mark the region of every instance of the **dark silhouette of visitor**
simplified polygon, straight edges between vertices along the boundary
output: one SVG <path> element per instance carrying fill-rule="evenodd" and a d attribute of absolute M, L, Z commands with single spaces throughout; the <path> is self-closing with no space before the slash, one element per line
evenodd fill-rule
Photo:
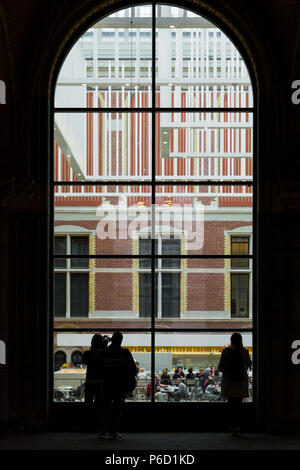
<path fill-rule="evenodd" d="M 120 421 L 122 408 L 126 395 L 134 390 L 136 383 L 136 364 L 129 350 L 121 347 L 123 336 L 120 332 L 115 332 L 112 336 L 111 343 L 101 355 L 101 363 L 103 364 L 104 384 L 104 395 L 103 399 L 104 415 L 104 432 L 98 434 L 98 438 L 115 439 L 123 437 L 119 432 Z"/>
<path fill-rule="evenodd" d="M 101 334 L 96 334 L 92 336 L 91 345 L 91 349 L 85 352 L 83 358 L 83 362 L 87 365 L 85 387 L 85 401 L 87 410 L 86 415 L 86 428 L 93 431 L 98 428 L 100 432 L 103 426 L 103 375 L 101 369 L 99 366 L 99 354 L 106 348 L 106 344 Z"/>
<path fill-rule="evenodd" d="M 231 335 L 231 342 L 230 346 L 223 349 L 219 363 L 218 370 L 222 372 L 221 387 L 223 396 L 227 398 L 230 409 L 231 430 L 232 430 L 234 436 L 241 436 L 241 406 L 243 398 L 248 397 L 248 376 L 247 371 L 252 365 L 249 355 L 249 352 L 243 347 L 242 336 L 236 332 Z"/>

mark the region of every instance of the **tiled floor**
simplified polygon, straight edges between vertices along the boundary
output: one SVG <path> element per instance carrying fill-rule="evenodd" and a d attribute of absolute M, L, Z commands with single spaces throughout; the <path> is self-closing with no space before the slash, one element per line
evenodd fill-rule
<path fill-rule="evenodd" d="M 239 438 L 235 438 L 225 433 L 130 433 L 124 434 L 122 439 L 113 441 L 96 439 L 96 434 L 74 432 L 72 433 L 48 433 L 14 437 L 5 437 L 0 440 L 0 450 L 45 450 L 49 451 L 60 450 L 66 451 L 71 450 L 94 451 L 99 450 L 116 451 L 135 450 L 133 451 L 152 450 L 171 450 L 179 452 L 183 450 L 195 451 L 216 450 L 300 450 L 300 436 L 281 436 L 266 434 L 254 434 L 246 433 Z"/>

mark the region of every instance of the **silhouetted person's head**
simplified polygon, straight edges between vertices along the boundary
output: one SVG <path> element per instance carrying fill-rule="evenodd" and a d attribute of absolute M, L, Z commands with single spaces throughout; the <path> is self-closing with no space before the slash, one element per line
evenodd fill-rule
<path fill-rule="evenodd" d="M 110 339 L 106 334 L 105 336 L 104 334 L 103 339 L 105 346 L 106 347 L 111 340 Z"/>
<path fill-rule="evenodd" d="M 188 371 L 190 374 L 193 373 L 193 368 L 189 368 Z"/>
<path fill-rule="evenodd" d="M 122 343 L 123 339 L 123 335 L 119 332 L 115 332 L 112 336 L 111 341 L 112 347 L 120 347 Z"/>
<path fill-rule="evenodd" d="M 94 334 L 91 341 L 91 349 L 94 350 L 95 350 L 106 347 L 105 346 L 105 343 L 103 338 L 101 334 Z"/>
<path fill-rule="evenodd" d="M 236 332 L 232 334 L 230 340 L 231 341 L 231 345 L 236 349 L 242 348 L 243 347 L 243 343 L 241 334 L 237 332 Z"/>

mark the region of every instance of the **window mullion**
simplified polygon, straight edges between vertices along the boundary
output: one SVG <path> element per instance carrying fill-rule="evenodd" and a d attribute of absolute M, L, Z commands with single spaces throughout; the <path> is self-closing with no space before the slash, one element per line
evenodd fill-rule
<path fill-rule="evenodd" d="M 152 4 L 152 138 L 151 167 L 151 177 L 152 182 L 151 193 L 151 205 L 152 209 L 151 214 L 151 256 L 152 254 L 151 263 L 151 400 L 153 403 L 155 399 L 154 394 L 155 372 L 155 297 L 156 293 L 155 284 L 155 221 L 155 170 L 155 148 L 156 128 L 155 124 L 156 118 L 155 109 L 156 87 L 155 83 L 156 57 L 156 6 L 154 1 Z"/>

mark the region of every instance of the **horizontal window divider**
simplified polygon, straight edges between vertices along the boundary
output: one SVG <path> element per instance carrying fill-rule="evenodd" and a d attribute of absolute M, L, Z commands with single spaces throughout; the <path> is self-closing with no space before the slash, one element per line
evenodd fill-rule
<path fill-rule="evenodd" d="M 222 333 L 236 331 L 234 332 L 249 333 L 253 333 L 254 329 L 252 328 L 243 329 L 241 328 L 224 328 L 220 329 L 196 328 L 170 328 L 166 329 L 162 328 L 145 328 L 141 329 L 135 328 L 101 328 L 97 327 L 93 328 L 59 328 L 57 327 L 52 329 L 55 332 L 69 333 L 94 332 L 112 332 L 119 331 L 123 333 L 129 332 L 140 333 L 146 332 L 150 334 L 151 332 L 158 333 L 184 333 L 182 332 L 197 333 L 205 332 L 212 333 Z M 61 317 L 61 321 L 66 318 Z M 71 317 L 72 320 L 77 317 Z M 163 321 L 160 318 L 159 321 Z"/>
<path fill-rule="evenodd" d="M 122 255 L 123 254 L 117 255 L 106 254 L 92 255 L 57 255 L 53 254 L 52 257 L 55 259 L 118 259 L 150 259 L 154 258 L 159 259 L 194 259 L 198 258 L 209 259 L 253 259 L 253 255 L 205 255 L 190 255 L 186 254 L 182 255 L 178 254 L 169 254 L 171 255 L 163 254 L 148 254 L 132 255 L 128 254 Z M 78 269 L 77 267 L 73 269 Z"/>
<path fill-rule="evenodd" d="M 236 108 L 234 107 L 230 108 L 216 107 L 194 108 L 160 108 L 156 107 L 142 108 L 87 108 L 82 107 L 82 108 L 57 107 L 52 109 L 53 113 L 115 113 L 247 113 L 247 112 L 251 113 L 255 112 L 253 107 L 247 108 Z"/>
<path fill-rule="evenodd" d="M 84 180 L 80 181 L 56 181 L 52 182 L 52 186 L 187 186 L 185 185 L 194 186 L 207 186 L 211 185 L 224 186 L 254 186 L 254 181 L 244 180 L 235 180 L 231 181 L 217 180 L 205 180 L 201 181 L 197 180 L 163 181 L 152 180 L 146 181 L 142 180 L 138 182 L 139 181 L 121 181 L 119 180 L 115 181 L 111 180 L 99 181 Z M 71 193 L 70 196 L 75 197 L 80 197 L 80 193 L 76 194 Z M 107 195 L 116 197 L 118 194 L 111 193 L 107 193 Z M 181 193 L 174 193 L 175 196 L 179 197 Z M 136 196 L 133 192 L 130 196 Z M 225 194 L 221 197 L 226 197 L 226 192 Z M 193 196 L 194 192 L 190 194 Z M 197 195 L 195 192 L 195 198 Z M 237 195 L 238 198 L 238 192 Z"/>

